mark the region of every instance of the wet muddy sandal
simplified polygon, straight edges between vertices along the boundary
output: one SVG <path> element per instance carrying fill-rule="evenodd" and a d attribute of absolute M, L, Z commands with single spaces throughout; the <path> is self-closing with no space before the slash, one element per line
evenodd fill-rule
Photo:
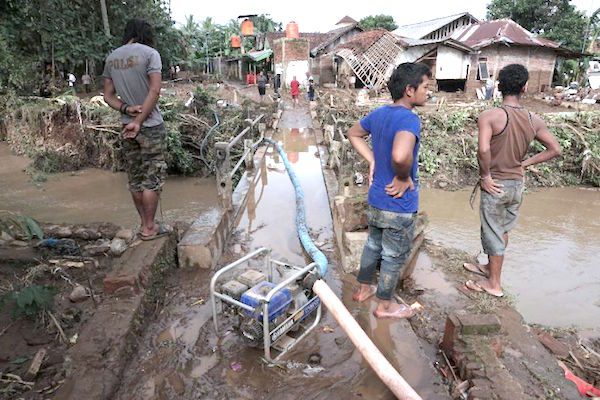
<path fill-rule="evenodd" d="M 372 285 L 370 286 L 370 290 L 367 296 L 360 300 L 359 301 L 358 297 L 356 293 L 353 294 L 352 299 L 353 301 L 362 302 L 363 302 L 369 299 L 375 295 L 377 291 L 377 287 L 376 287 Z"/>
<path fill-rule="evenodd" d="M 488 272 L 480 268 L 479 264 L 468 263 L 464 263 L 463 266 L 464 269 L 472 273 L 474 273 L 485 277 L 489 277 Z"/>
<path fill-rule="evenodd" d="M 172 231 L 160 223 L 158 226 L 159 228 L 156 234 L 150 235 L 143 235 L 140 231 L 139 238 L 143 241 L 149 241 L 153 240 L 169 235 Z"/>
<path fill-rule="evenodd" d="M 416 311 L 412 307 L 401 304 L 399 308 L 394 311 L 390 312 L 386 311 L 382 312 L 377 312 L 377 310 L 373 311 L 373 313 L 376 318 L 399 319 L 405 319 L 410 318 L 415 315 Z"/>
<path fill-rule="evenodd" d="M 480 285 L 479 283 L 473 280 L 469 280 L 465 282 L 465 287 L 470 290 L 481 293 L 485 292 L 485 293 L 495 297 L 500 298 L 504 296 L 503 292 L 497 293 L 498 292 L 493 292 Z"/>

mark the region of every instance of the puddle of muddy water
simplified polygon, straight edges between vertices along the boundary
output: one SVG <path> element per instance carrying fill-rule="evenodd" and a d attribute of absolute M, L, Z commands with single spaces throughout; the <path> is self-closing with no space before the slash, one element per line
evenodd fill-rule
<path fill-rule="evenodd" d="M 511 235 L 503 269 L 503 284 L 510 293 L 515 295 L 517 307 L 527 322 L 559 327 L 575 326 L 579 328 L 592 328 L 600 326 L 600 264 L 597 257 L 600 252 L 600 191 L 586 188 L 553 188 L 536 190 L 525 195 L 517 226 Z M 449 192 L 433 189 L 422 191 L 421 210 L 427 212 L 429 219 L 428 237 L 447 246 L 459 248 L 475 255 L 480 251 L 479 217 L 478 208 L 472 210 L 469 205 L 470 191 Z"/>
<path fill-rule="evenodd" d="M 283 259 L 297 265 L 303 265 L 307 260 L 303 255 L 295 227 L 295 193 L 282 161 L 276 151 L 270 148 L 263 165 L 257 173 L 255 189 L 251 189 L 246 209 L 238 226 L 247 245 L 252 248 L 264 246 L 272 248 L 274 259 Z M 281 136 L 281 143 L 293 168 L 299 177 L 305 197 L 307 224 L 316 243 L 322 246 L 328 238 L 332 247 L 331 232 L 327 232 L 332 224 L 327 195 L 320 167 L 320 161 L 312 129 L 291 129 Z"/>
<path fill-rule="evenodd" d="M 127 178 L 125 173 L 113 173 L 109 171 L 97 169 L 86 169 L 70 173 L 61 173 L 48 175 L 48 181 L 35 185 L 23 170 L 31 163 L 26 157 L 12 155 L 6 143 L 0 143 L 0 208 L 29 215 L 43 222 L 67 223 L 111 222 L 123 226 L 134 226 L 140 222 L 126 187 Z M 218 208 L 218 203 L 215 179 L 208 179 L 181 177 L 168 177 L 162 195 L 162 208 L 165 221 L 171 223 L 175 221 L 192 221 L 199 213 Z M 158 213 L 160 219 L 160 209 Z"/>

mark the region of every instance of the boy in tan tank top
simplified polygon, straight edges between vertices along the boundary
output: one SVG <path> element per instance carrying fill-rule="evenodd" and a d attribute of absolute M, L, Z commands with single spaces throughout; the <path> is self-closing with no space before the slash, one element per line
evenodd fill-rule
<path fill-rule="evenodd" d="M 543 120 L 538 116 L 527 111 L 520 103 L 520 97 L 526 90 L 528 70 L 520 64 L 512 64 L 503 68 L 499 74 L 499 88 L 503 96 L 503 102 L 501 107 L 483 111 L 478 120 L 478 156 L 480 172 L 481 197 L 480 206 L 481 234 L 482 246 L 490 261 L 486 265 L 465 263 L 463 268 L 486 278 L 477 281 L 469 280 L 464 284 L 468 289 L 479 292 L 484 292 L 497 297 L 503 296 L 500 278 L 509 231 L 516 225 L 519 208 L 522 201 L 524 172 L 527 167 L 547 161 L 560 155 L 560 147 L 555 137 L 550 133 Z M 545 150 L 525 160 L 526 154 L 533 139 L 544 145 Z"/>

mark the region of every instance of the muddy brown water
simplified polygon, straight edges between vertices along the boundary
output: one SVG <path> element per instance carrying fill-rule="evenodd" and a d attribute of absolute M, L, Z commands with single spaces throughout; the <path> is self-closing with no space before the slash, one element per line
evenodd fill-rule
<path fill-rule="evenodd" d="M 127 178 L 125 173 L 113 173 L 109 171 L 97 169 L 85 169 L 71 173 L 49 174 L 47 182 L 33 183 L 30 176 L 24 171 L 31 162 L 28 158 L 11 154 L 7 143 L 0 143 L 0 209 L 23 213 L 44 222 L 65 223 L 112 222 L 121 226 L 132 227 L 140 222 L 126 186 Z M 168 177 L 162 194 L 162 213 L 166 222 L 193 220 L 200 213 L 209 211 L 218 207 L 217 193 L 215 180 L 211 178 L 206 179 L 187 177 Z"/>
<path fill-rule="evenodd" d="M 583 330 L 600 327 L 600 263 L 597 258 L 600 253 L 600 190 L 588 188 L 547 188 L 528 191 L 525 195 L 517 226 L 510 236 L 502 276 L 504 288 L 515 297 L 516 306 L 527 322 L 559 327 L 575 326 Z M 480 252 L 479 217 L 477 203 L 473 211 L 469 205 L 470 190 L 452 192 L 431 189 L 422 191 L 421 209 L 429 215 L 428 237 L 447 246 L 458 248 L 476 255 Z"/>

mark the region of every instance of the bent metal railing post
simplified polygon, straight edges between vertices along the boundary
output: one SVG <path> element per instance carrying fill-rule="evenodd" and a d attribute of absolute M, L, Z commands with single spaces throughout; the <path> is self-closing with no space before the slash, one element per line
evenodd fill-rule
<path fill-rule="evenodd" d="M 233 177 L 244 162 L 246 169 L 250 170 L 254 168 L 253 161 L 254 151 L 262 141 L 264 137 L 265 125 L 259 123 L 263 118 L 265 114 L 261 114 L 255 120 L 247 119 L 245 128 L 229 142 L 218 142 L 215 144 L 216 156 L 216 172 L 217 190 L 221 205 L 225 209 L 231 209 L 232 205 L 233 183 Z M 232 149 L 240 143 L 243 144 L 243 153 L 235 165 L 232 167 Z M 258 129 L 260 136 L 258 140 L 253 143 L 252 138 L 256 129 Z"/>

